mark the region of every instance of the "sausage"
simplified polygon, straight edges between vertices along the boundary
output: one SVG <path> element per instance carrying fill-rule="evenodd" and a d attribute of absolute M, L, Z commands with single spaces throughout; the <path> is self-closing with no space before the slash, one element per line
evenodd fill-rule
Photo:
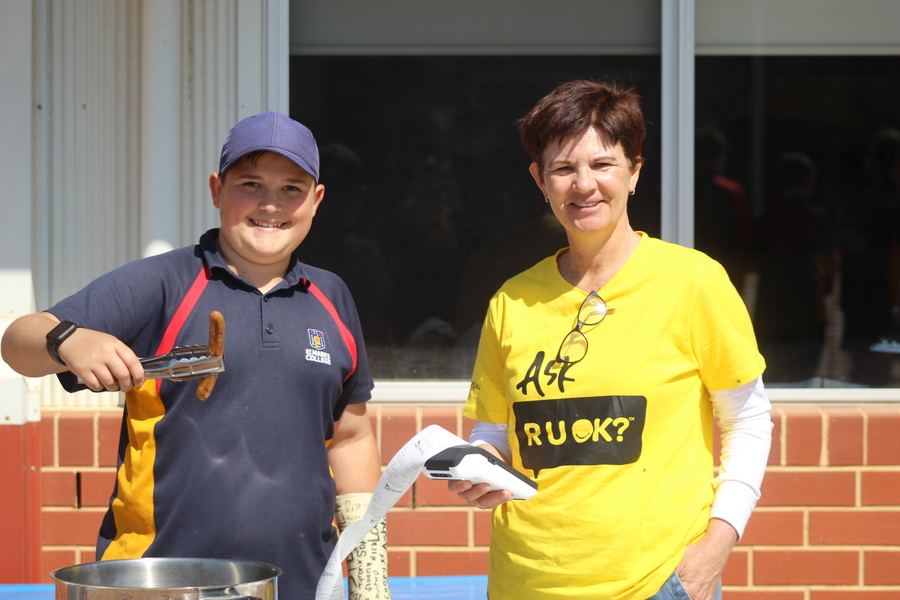
<path fill-rule="evenodd" d="M 224 352 L 224 344 L 225 324 L 223 315 L 218 311 L 211 311 L 210 316 L 208 348 L 210 355 L 222 356 Z M 216 382 L 217 374 L 213 374 L 205 377 L 198 383 L 196 394 L 197 398 L 201 401 L 205 401 L 210 395 Z"/>
<path fill-rule="evenodd" d="M 217 375 L 216 373 L 203 377 L 198 384 L 196 394 L 198 400 L 205 401 L 210 395 L 215 384 Z"/>
<path fill-rule="evenodd" d="M 208 347 L 211 355 L 218 356 L 222 356 L 224 352 L 225 321 L 223 315 L 218 311 L 212 311 L 210 314 L 210 325 Z"/>

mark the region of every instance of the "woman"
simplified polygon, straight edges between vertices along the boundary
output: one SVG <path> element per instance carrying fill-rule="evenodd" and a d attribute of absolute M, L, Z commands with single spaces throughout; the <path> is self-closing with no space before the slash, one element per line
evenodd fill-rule
<path fill-rule="evenodd" d="M 629 223 L 627 205 L 636 188 L 642 165 L 641 146 L 646 130 L 637 95 L 615 84 L 576 81 L 560 85 L 519 121 L 522 141 L 533 161 L 529 171 L 568 235 L 569 246 L 505 283 L 492 299 L 483 329 L 465 416 L 477 421 L 470 440 L 502 457 L 538 483 L 539 493 L 529 500 L 510 502 L 510 492 L 464 482 L 451 482 L 449 487 L 471 505 L 494 510 L 488 594 L 491 600 L 573 598 L 632 600 L 682 598 L 705 600 L 721 596 L 720 575 L 758 497 L 771 437 L 770 407 L 760 378 L 765 364 L 757 349 L 749 316 L 723 268 L 705 255 L 637 233 Z M 714 410 L 722 431 L 722 469 L 714 479 L 712 441 Z"/>

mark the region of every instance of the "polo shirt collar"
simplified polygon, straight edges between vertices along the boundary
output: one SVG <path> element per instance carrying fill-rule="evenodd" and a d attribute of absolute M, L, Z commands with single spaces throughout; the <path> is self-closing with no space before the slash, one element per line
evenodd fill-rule
<path fill-rule="evenodd" d="M 220 230 L 214 227 L 200 237 L 199 246 L 205 264 L 210 273 L 217 270 L 223 272 L 228 276 L 241 281 L 245 281 L 232 272 L 219 252 L 216 243 Z M 298 259 L 295 251 L 292 255 L 288 269 L 283 281 L 274 287 L 270 292 L 279 289 L 299 286 L 305 290 L 309 285 L 309 279 L 303 265 Z"/>

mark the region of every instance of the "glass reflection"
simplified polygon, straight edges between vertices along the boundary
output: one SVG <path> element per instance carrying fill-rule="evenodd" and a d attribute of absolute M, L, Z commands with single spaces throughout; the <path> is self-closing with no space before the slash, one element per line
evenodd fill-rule
<path fill-rule="evenodd" d="M 348 192 L 338 169 L 330 169 L 331 155 L 323 149 L 321 179 L 327 190 L 310 234 L 299 250 L 308 263 L 334 271 L 345 279 L 358 305 L 372 368 L 378 379 L 470 379 L 480 329 L 490 297 L 506 280 L 567 245 L 564 231 L 548 209 L 527 170 L 529 160 L 519 144 L 515 121 L 559 82 L 579 78 L 611 78 L 636 87 L 645 100 L 644 110 L 650 125 L 639 192 L 631 199 L 629 212 L 635 227 L 659 237 L 659 130 L 660 64 L 658 56 L 294 56 L 291 63 L 291 115 L 312 128 L 322 149 L 338 143 L 358 158 L 359 186 Z"/>
<path fill-rule="evenodd" d="M 768 386 L 843 386 L 900 387 L 900 131 L 900 82 L 897 78 L 900 57 L 766 57 L 697 57 L 697 200 L 695 210 L 697 246 L 723 263 L 749 306 L 768 366 L 765 377 Z"/>

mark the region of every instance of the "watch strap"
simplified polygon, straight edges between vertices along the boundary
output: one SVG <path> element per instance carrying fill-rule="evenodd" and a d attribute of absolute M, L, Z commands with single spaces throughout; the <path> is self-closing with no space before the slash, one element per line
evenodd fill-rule
<path fill-rule="evenodd" d="M 48 352 L 55 361 L 64 366 L 68 366 L 60 357 L 58 353 L 58 348 L 61 343 L 70 337 L 79 326 L 72 322 L 68 321 L 62 321 L 49 332 L 46 337 L 46 343 Z"/>

